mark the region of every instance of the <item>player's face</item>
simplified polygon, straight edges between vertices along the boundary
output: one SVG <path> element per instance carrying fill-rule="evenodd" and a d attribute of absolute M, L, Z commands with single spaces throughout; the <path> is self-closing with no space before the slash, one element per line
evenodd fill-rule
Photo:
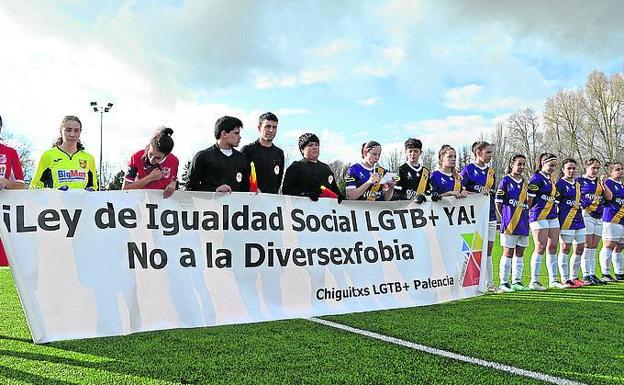
<path fill-rule="evenodd" d="M 378 162 L 380 158 L 381 154 L 381 147 L 373 147 L 373 148 L 366 152 L 364 156 L 364 161 L 370 166 L 372 166 Z"/>
<path fill-rule="evenodd" d="M 151 165 L 156 165 L 163 161 L 164 157 L 165 159 L 165 154 L 155 149 L 150 145 L 149 149 L 148 150 L 147 157 Z"/>
<path fill-rule="evenodd" d="M 303 156 L 305 159 L 314 161 L 318 160 L 319 155 L 320 151 L 320 147 L 319 143 L 313 142 L 309 142 L 303 149 Z"/>
<path fill-rule="evenodd" d="M 610 171 L 610 177 L 614 179 L 621 179 L 624 173 L 623 168 L 621 164 L 616 164 L 614 165 L 613 165 Z"/>
<path fill-rule="evenodd" d="M 594 162 L 586 168 L 586 172 L 587 176 L 594 178 L 597 177 L 600 169 L 600 165 L 598 162 Z"/>
<path fill-rule="evenodd" d="M 556 161 L 558 160 L 551 160 L 543 165 L 542 164 L 541 171 L 548 175 L 550 175 L 554 172 L 557 167 L 558 162 Z"/>
<path fill-rule="evenodd" d="M 421 149 L 411 148 L 410 148 L 406 150 L 406 152 L 407 160 L 413 165 L 415 165 L 419 163 L 419 159 L 422 153 Z"/>
<path fill-rule="evenodd" d="M 485 163 L 489 163 L 492 159 L 493 153 L 493 147 L 491 146 L 486 146 L 483 150 L 479 150 L 477 151 L 477 155 L 480 160 Z"/>
<path fill-rule="evenodd" d="M 525 169 L 526 165 L 526 160 L 523 158 L 517 158 L 512 165 L 512 174 L 516 176 L 518 176 L 522 175 Z"/>
<path fill-rule="evenodd" d="M 448 150 L 442 155 L 441 162 L 442 167 L 446 167 L 455 168 L 456 164 L 456 154 L 454 150 Z"/>
<path fill-rule="evenodd" d="M 278 124 L 278 122 L 270 120 L 264 120 L 258 127 L 259 133 L 261 139 L 267 142 L 272 142 L 276 135 Z"/>
<path fill-rule="evenodd" d="M 81 130 L 81 126 L 79 122 L 73 121 L 66 121 L 61 129 L 61 134 L 63 143 L 77 143 L 80 138 Z"/>
<path fill-rule="evenodd" d="M 221 135 L 221 142 L 232 147 L 238 147 L 239 144 L 241 139 L 240 130 L 238 127 L 234 129 L 227 133 L 224 130 Z"/>
<path fill-rule="evenodd" d="M 565 164 L 564 163 L 562 170 L 565 178 L 570 179 L 574 178 L 577 168 L 576 164 L 572 163 L 573 162 L 569 162 Z"/>

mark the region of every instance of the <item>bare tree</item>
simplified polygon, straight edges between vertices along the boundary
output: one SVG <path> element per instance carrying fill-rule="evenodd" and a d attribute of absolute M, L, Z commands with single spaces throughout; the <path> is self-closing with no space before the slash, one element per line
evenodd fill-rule
<path fill-rule="evenodd" d="M 527 161 L 529 165 L 534 165 L 543 147 L 543 134 L 540 130 L 540 123 L 539 118 L 534 110 L 528 108 L 514 113 L 510 115 L 506 122 L 506 128 L 510 139 L 510 150 L 527 155 Z"/>
<path fill-rule="evenodd" d="M 505 172 L 508 160 L 510 156 L 508 148 L 507 137 L 504 124 L 500 122 L 496 124 L 491 140 L 493 147 L 493 155 L 491 165 L 496 173 L 496 180 L 501 180 Z"/>
<path fill-rule="evenodd" d="M 340 190 L 344 193 L 345 189 L 345 176 L 347 171 L 350 166 L 351 165 L 340 160 L 336 160 L 334 161 L 328 164 L 328 165 L 334 174 L 337 184 Z"/>
<path fill-rule="evenodd" d="M 5 142 L 16 150 L 23 170 L 25 182 L 28 183 L 32 178 L 34 174 L 35 162 L 32 158 L 31 150 L 32 146 L 32 141 L 21 135 L 15 134 L 5 127 L 2 131 L 2 138 Z"/>
<path fill-rule="evenodd" d="M 622 120 L 622 115 L 624 112 L 624 76 L 620 73 L 616 73 L 609 78 L 604 73 L 594 71 L 589 76 L 585 88 L 585 109 L 588 119 L 588 123 L 595 128 L 599 142 L 600 150 L 596 155 L 600 156 L 602 161 L 616 159 L 621 152 L 622 148 L 621 140 L 624 122 Z"/>
<path fill-rule="evenodd" d="M 125 173 L 122 169 L 115 174 L 107 185 L 106 190 L 121 190 L 123 184 L 123 180 Z"/>
<path fill-rule="evenodd" d="M 462 170 L 465 166 L 469 164 L 471 160 L 471 153 L 470 146 L 466 145 L 462 145 L 457 152 L 457 166 L 458 170 Z"/>
<path fill-rule="evenodd" d="M 430 148 L 427 148 L 423 153 L 420 158 L 420 163 L 427 168 L 432 171 L 437 167 L 437 159 L 436 154 L 434 150 Z"/>
<path fill-rule="evenodd" d="M 179 186 L 181 190 L 185 190 L 186 188 L 186 183 L 188 182 L 188 178 L 191 164 L 191 161 L 187 161 L 183 167 L 183 171 L 180 177 L 179 184 Z"/>
<path fill-rule="evenodd" d="M 553 138 L 554 142 L 549 148 L 556 149 L 556 153 L 561 157 L 571 157 L 579 159 L 582 163 L 585 155 L 592 152 L 582 147 L 593 147 L 593 138 L 589 138 L 585 137 L 586 132 L 583 128 L 585 122 L 584 115 L 584 99 L 581 91 L 577 90 L 561 90 L 554 96 L 548 99 L 545 105 L 544 119 L 546 127 L 547 138 Z"/>
<path fill-rule="evenodd" d="M 403 151 L 397 149 L 388 152 L 383 155 L 380 163 L 390 172 L 397 172 L 400 165 L 404 163 L 404 156 Z"/>

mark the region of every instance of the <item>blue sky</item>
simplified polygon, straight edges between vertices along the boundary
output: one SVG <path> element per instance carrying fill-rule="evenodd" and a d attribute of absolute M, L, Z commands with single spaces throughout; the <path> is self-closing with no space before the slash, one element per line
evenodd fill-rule
<path fill-rule="evenodd" d="M 407 137 L 418 137 L 435 150 L 445 143 L 460 146 L 490 133 L 496 121 L 520 108 L 542 109 L 545 99 L 562 88 L 582 87 L 591 70 L 609 72 L 622 71 L 621 48 L 624 42 L 624 30 L 620 26 L 624 5 L 621 1 L 533 1 L 511 2 L 489 1 L 308 1 L 302 2 L 233 0 L 193 1 L 117 1 L 101 2 L 72 0 L 27 2 L 11 1 L 0 3 L 0 34 L 3 48 L 0 63 L 0 111 L 8 128 L 33 140 L 33 156 L 38 157 L 55 138 L 62 115 L 77 114 L 84 122 L 83 138 L 90 153 L 99 154 L 99 117 L 88 108 L 91 100 L 116 104 L 104 120 L 104 159 L 121 167 L 135 150 L 143 147 L 156 126 L 163 124 L 174 128 L 175 152 L 184 162 L 197 151 L 214 143 L 212 132 L 217 117 L 230 113 L 244 121 L 243 144 L 255 140 L 258 114 L 270 110 L 281 118 L 276 143 L 296 157 L 296 137 L 309 130 L 321 137 L 321 160 L 357 161 L 360 143 L 377 139 L 387 150 L 399 147 Z"/>

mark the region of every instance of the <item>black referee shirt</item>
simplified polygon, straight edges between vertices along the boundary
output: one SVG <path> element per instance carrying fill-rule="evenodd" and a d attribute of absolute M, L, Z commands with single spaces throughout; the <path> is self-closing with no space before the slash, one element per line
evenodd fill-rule
<path fill-rule="evenodd" d="M 249 192 L 249 164 L 245 155 L 235 149 L 232 149 L 232 155 L 227 156 L 221 151 L 217 144 L 213 146 L 198 152 L 193 159 L 190 167 L 188 180 L 185 188 L 190 191 L 215 191 L 217 187 L 225 184 L 230 186 L 233 192 Z"/>
<path fill-rule="evenodd" d="M 277 194 L 281 185 L 284 172 L 284 153 L 281 149 L 274 145 L 267 147 L 263 146 L 259 139 L 254 142 L 243 147 L 241 151 L 246 156 L 249 163 L 254 162 L 258 186 L 261 192 Z"/>

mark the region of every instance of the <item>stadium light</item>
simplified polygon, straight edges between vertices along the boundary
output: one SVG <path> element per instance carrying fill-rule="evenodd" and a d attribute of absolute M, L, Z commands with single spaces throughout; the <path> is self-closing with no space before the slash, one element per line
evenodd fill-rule
<path fill-rule="evenodd" d="M 90 105 L 96 113 L 100 112 L 100 147 L 99 164 L 98 185 L 100 189 L 102 185 L 102 171 L 103 149 L 103 114 L 110 112 L 113 106 L 113 103 L 107 103 L 106 106 L 98 106 L 98 102 L 92 101 Z"/>

